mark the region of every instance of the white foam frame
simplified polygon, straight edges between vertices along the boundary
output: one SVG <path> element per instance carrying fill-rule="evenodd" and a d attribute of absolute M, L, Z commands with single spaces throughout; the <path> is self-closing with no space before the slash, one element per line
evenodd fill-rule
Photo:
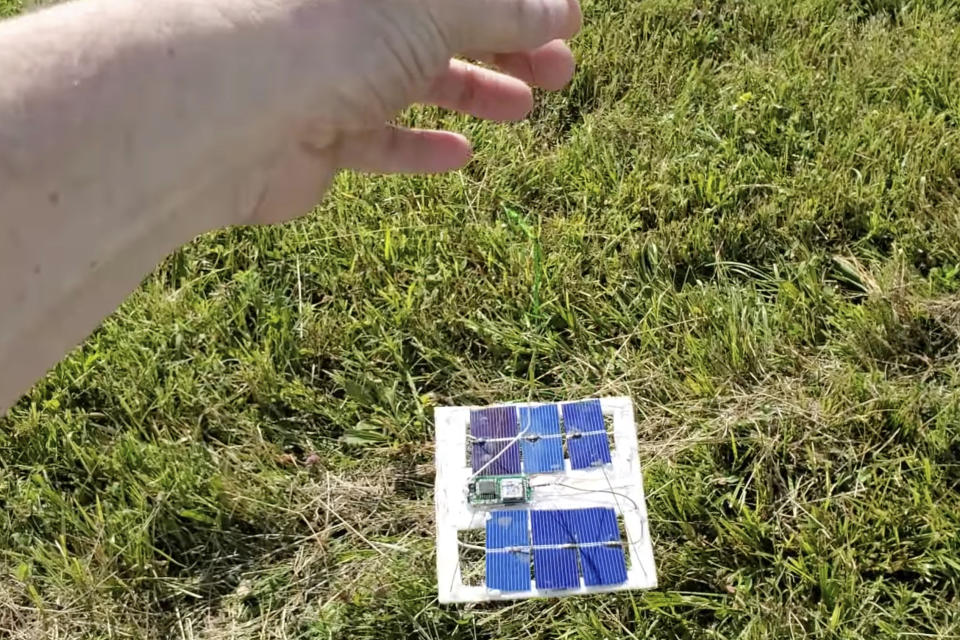
<path fill-rule="evenodd" d="M 439 603 L 461 603 L 559 596 L 651 588 L 657 585 L 652 546 L 650 538 L 632 402 L 628 397 L 600 398 L 603 415 L 612 418 L 613 444 L 611 464 L 589 469 L 571 470 L 569 459 L 565 459 L 565 472 L 528 475 L 534 488 L 531 502 L 513 507 L 498 505 L 474 506 L 469 503 L 467 487 L 473 472 L 467 458 L 467 438 L 470 410 L 481 407 L 458 406 L 435 409 L 436 439 L 436 465 L 435 498 L 437 537 L 437 574 Z M 570 508 L 613 507 L 623 519 L 629 558 L 626 582 L 614 586 L 588 587 L 582 583 L 578 588 L 565 590 L 538 590 L 533 580 L 529 591 L 503 592 L 482 586 L 464 584 L 461 573 L 458 534 L 464 530 L 483 529 L 490 511 L 507 508 Z M 544 403 L 519 403 L 511 406 L 539 406 Z M 567 486 L 538 486 L 553 481 Z"/>

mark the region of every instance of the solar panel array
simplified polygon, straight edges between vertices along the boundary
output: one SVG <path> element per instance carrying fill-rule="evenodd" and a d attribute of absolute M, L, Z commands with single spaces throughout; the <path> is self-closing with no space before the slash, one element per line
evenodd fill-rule
<path fill-rule="evenodd" d="M 541 405 L 534 407 L 501 406 L 470 411 L 469 429 L 472 440 L 471 463 L 473 471 L 479 475 L 506 475 L 560 472 L 564 470 L 563 442 L 565 438 L 572 469 L 583 469 L 612 462 L 610 449 L 599 399 L 574 403 Z"/>
<path fill-rule="evenodd" d="M 562 590 L 579 588 L 581 584 L 588 587 L 619 585 L 627 581 L 626 560 L 615 512 L 612 508 L 597 507 L 581 509 L 559 510 L 504 510 L 491 512 L 486 524 L 486 584 L 488 588 L 508 592 L 529 591 L 534 583 L 538 590 Z"/>

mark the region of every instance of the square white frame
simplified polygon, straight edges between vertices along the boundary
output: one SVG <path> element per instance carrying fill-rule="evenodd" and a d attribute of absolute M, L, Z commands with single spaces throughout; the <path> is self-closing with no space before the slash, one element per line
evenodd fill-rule
<path fill-rule="evenodd" d="M 436 451 L 435 506 L 436 510 L 438 595 L 440 603 L 460 603 L 562 596 L 650 588 L 657 586 L 636 436 L 633 405 L 629 397 L 600 398 L 602 413 L 611 418 L 613 426 L 613 447 L 611 451 L 612 464 L 587 469 L 571 470 L 569 459 L 565 459 L 565 471 L 527 475 L 534 489 L 531 501 L 520 505 L 470 505 L 467 488 L 474 472 L 466 459 L 470 410 L 484 407 L 439 407 L 435 409 Z M 493 510 L 517 507 L 528 509 L 611 507 L 623 518 L 630 558 L 626 582 L 610 586 L 588 587 L 581 583 L 577 589 L 547 590 L 537 589 L 533 580 L 530 591 L 504 592 L 462 583 L 458 536 L 461 531 L 484 528 L 488 513 Z M 570 403 L 517 403 L 510 406 L 540 406 L 544 404 L 571 404 Z M 549 484 L 549 480 L 566 485 Z"/>

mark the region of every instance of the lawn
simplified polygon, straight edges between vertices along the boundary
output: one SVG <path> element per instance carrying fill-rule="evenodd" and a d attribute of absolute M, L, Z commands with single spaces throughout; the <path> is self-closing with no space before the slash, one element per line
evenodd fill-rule
<path fill-rule="evenodd" d="M 519 125 L 494 125 L 421 108 L 402 116 L 410 123 L 456 127 L 476 141 L 477 158 L 465 171 L 441 177 L 375 178 L 344 174 L 314 214 L 279 228 L 234 228 L 200 238 L 167 259 L 102 327 L 33 389 L 0 424 L 0 637 L 192 639 L 329 638 L 960 638 L 960 3 L 945 1 L 819 0 L 585 0 L 586 28 L 574 43 L 581 67 L 570 90 L 541 98 L 533 118 Z M 468 607 L 437 605 L 432 514 L 433 406 L 619 394 L 634 397 L 660 587 L 652 592 Z M 19 0 L 0 0 L 0 15 L 17 12 Z"/>

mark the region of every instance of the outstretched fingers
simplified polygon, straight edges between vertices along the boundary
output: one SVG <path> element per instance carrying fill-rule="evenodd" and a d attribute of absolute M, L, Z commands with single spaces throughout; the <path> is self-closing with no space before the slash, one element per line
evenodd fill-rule
<path fill-rule="evenodd" d="M 437 173 L 458 169 L 469 161 L 472 151 L 469 141 L 460 134 L 444 131 L 410 129 L 386 125 L 379 129 L 351 135 L 341 140 L 336 151 L 337 165 L 343 168 L 372 173 Z"/>
<path fill-rule="evenodd" d="M 523 80 L 459 60 L 451 60 L 448 69 L 432 83 L 423 100 L 434 105 L 490 120 L 510 121 L 522 119 L 529 113 L 533 106 L 533 97 L 531 89 Z"/>
<path fill-rule="evenodd" d="M 453 59 L 446 70 L 434 80 L 421 100 L 486 119 L 513 120 L 523 118 L 533 107 L 531 84 L 552 90 L 562 88 L 571 78 L 574 66 L 573 56 L 563 40 L 571 38 L 580 28 L 582 18 L 578 0 L 433 0 L 431 9 L 455 53 L 471 51 L 485 53 L 477 57 L 502 69 L 503 73 Z M 373 173 L 436 173 L 460 168 L 469 161 L 473 149 L 465 137 L 451 132 L 416 130 L 387 125 L 378 129 L 346 136 L 336 144 L 335 162 L 338 167 Z"/>
<path fill-rule="evenodd" d="M 572 78 L 575 70 L 575 59 L 568 45 L 562 40 L 553 40 L 545 45 L 529 51 L 501 53 L 483 53 L 470 55 L 475 59 L 494 66 L 506 73 L 531 85 L 552 91 L 560 90 L 568 84 Z"/>

